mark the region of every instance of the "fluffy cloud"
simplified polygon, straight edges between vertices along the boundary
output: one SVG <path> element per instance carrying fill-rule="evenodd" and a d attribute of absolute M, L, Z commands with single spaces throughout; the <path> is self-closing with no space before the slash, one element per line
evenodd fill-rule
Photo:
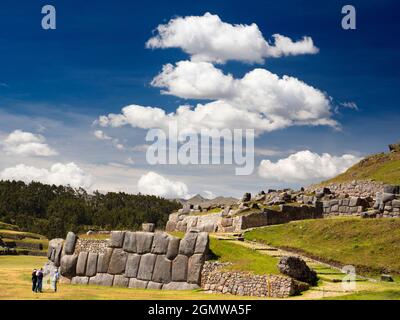
<path fill-rule="evenodd" d="M 280 77 L 264 69 L 255 69 L 249 72 L 241 79 L 234 79 L 231 74 L 226 75 L 210 63 L 204 62 L 180 61 L 174 66 L 170 64 L 164 66 L 163 71 L 153 79 L 152 86 L 164 88 L 163 93 L 189 99 L 195 99 L 216 100 L 205 104 L 199 104 L 195 107 L 184 105 L 179 107 L 175 113 L 166 114 L 164 110 L 160 108 L 131 105 L 123 108 L 121 114 L 112 114 L 100 117 L 98 123 L 103 126 L 117 127 L 128 124 L 132 126 L 145 129 L 156 128 L 167 130 L 171 121 L 176 121 L 179 128 L 183 128 L 197 132 L 202 129 L 247 128 L 255 129 L 257 133 L 267 132 L 295 125 L 325 125 L 336 127 L 337 123 L 331 117 L 331 108 L 330 99 L 321 91 L 293 77 L 287 76 Z"/>
<path fill-rule="evenodd" d="M 154 195 L 167 198 L 185 198 L 189 197 L 188 189 L 187 185 L 182 182 L 178 181 L 173 181 L 166 178 L 154 172 L 151 171 L 141 177 L 136 185 L 140 193 Z"/>
<path fill-rule="evenodd" d="M 92 177 L 86 173 L 74 163 L 66 163 L 68 164 L 57 163 L 52 165 L 50 169 L 38 168 L 21 164 L 14 167 L 4 169 L 0 174 L 0 179 L 5 180 L 13 180 L 28 182 L 35 181 L 47 184 L 62 185 L 69 185 L 75 188 L 81 187 L 87 189 L 92 185 Z"/>
<path fill-rule="evenodd" d="M 124 150 L 125 148 L 125 146 L 121 143 L 120 143 L 119 139 L 110 137 L 101 130 L 95 130 L 93 134 L 97 139 L 105 141 L 111 141 L 112 145 L 117 149 L 120 150 Z"/>
<path fill-rule="evenodd" d="M 14 155 L 31 156 L 40 156 L 45 157 L 57 155 L 58 153 L 46 144 L 46 139 L 41 135 L 23 131 L 21 130 L 16 130 L 7 136 L 3 143 L 3 150 L 8 154 Z"/>
<path fill-rule="evenodd" d="M 262 160 L 259 167 L 259 172 L 260 176 L 272 181 L 287 182 L 315 182 L 333 177 L 343 172 L 353 165 L 361 160 L 361 158 L 353 155 L 347 154 L 340 156 L 333 156 L 327 153 L 323 153 L 322 155 L 305 150 L 293 154 L 286 158 L 281 159 L 274 163 L 269 160 Z"/>
<path fill-rule="evenodd" d="M 273 45 L 267 42 L 264 38 L 261 32 L 256 24 L 246 25 L 241 24 L 235 25 L 221 21 L 218 15 L 214 15 L 207 13 L 202 16 L 194 16 L 180 17 L 172 19 L 166 24 L 160 25 L 156 29 L 158 34 L 146 42 L 146 47 L 151 48 L 180 48 L 191 56 L 192 61 L 208 61 L 212 62 L 223 63 L 229 60 L 235 60 L 253 63 L 263 63 L 265 57 L 277 57 L 290 55 L 309 54 L 314 54 L 318 52 L 318 48 L 315 47 L 310 37 L 303 37 L 303 39 L 295 42 L 289 38 L 278 34 L 273 35 L 274 41 Z"/>

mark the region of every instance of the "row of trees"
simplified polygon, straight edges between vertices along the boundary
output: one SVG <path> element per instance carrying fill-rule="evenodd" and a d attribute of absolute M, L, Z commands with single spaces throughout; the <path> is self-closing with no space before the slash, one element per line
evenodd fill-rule
<path fill-rule="evenodd" d="M 23 230 L 43 234 L 49 238 L 64 237 L 68 231 L 83 232 L 89 229 L 138 229 L 143 222 L 153 222 L 158 227 L 164 227 L 167 221 L 169 213 L 179 208 L 180 204 L 156 196 L 134 195 L 123 193 L 112 193 L 102 194 L 98 192 L 91 194 L 82 189 L 75 189 L 64 186 L 46 185 L 35 181 L 29 184 L 19 181 L 0 181 L 0 220 L 9 223 L 16 224 Z"/>

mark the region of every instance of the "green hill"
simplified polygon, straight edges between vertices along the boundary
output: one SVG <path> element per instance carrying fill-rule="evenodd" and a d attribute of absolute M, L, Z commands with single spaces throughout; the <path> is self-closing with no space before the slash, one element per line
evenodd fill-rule
<path fill-rule="evenodd" d="M 400 144 L 389 145 L 391 151 L 387 153 L 381 153 L 368 156 L 350 168 L 345 172 L 333 178 L 321 183 L 321 185 L 326 185 L 332 183 L 338 183 L 347 182 L 355 180 L 371 180 L 388 184 L 392 184 L 396 185 L 400 184 Z"/>
<path fill-rule="evenodd" d="M 329 219 L 306 220 L 254 229 L 245 233 L 245 240 L 262 242 L 272 246 L 290 249 L 321 260 L 341 266 L 346 265 L 354 265 L 358 272 L 362 272 L 376 274 L 382 272 L 392 272 L 400 275 L 400 219 L 388 219 L 333 218 Z"/>

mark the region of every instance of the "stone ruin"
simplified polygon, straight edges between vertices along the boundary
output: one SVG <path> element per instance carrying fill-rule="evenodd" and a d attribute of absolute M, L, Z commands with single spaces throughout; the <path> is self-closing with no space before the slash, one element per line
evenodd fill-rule
<path fill-rule="evenodd" d="M 48 257 L 49 261 L 44 268 L 47 273 L 59 266 L 63 282 L 75 284 L 112 286 L 147 289 L 184 290 L 199 288 L 202 269 L 208 252 L 209 244 L 208 233 L 192 230 L 186 234 L 182 240 L 164 232 L 128 231 L 112 231 L 111 236 L 107 245 L 97 245 L 95 249 L 91 249 L 94 241 L 88 241 L 89 247 L 85 247 L 85 239 L 80 239 L 78 247 L 78 237 L 72 232 L 68 233 L 66 239 L 54 239 L 49 242 Z"/>

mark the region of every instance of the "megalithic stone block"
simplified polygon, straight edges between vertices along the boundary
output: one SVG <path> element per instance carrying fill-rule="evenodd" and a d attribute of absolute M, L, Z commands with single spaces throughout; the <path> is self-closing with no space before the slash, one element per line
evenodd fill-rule
<path fill-rule="evenodd" d="M 105 252 L 98 255 L 97 272 L 102 273 L 107 273 L 109 265 L 113 251 L 113 248 L 107 248 Z"/>
<path fill-rule="evenodd" d="M 201 277 L 201 273 L 204 262 L 204 255 L 202 254 L 195 254 L 189 258 L 188 265 L 188 273 L 187 282 L 189 283 L 196 284 L 200 284 Z"/>
<path fill-rule="evenodd" d="M 110 237 L 109 243 L 109 247 L 116 248 L 122 248 L 124 241 L 125 232 L 123 231 L 112 231 Z"/>
<path fill-rule="evenodd" d="M 149 253 L 142 255 L 138 271 L 137 278 L 140 280 L 144 280 L 148 281 L 152 280 L 152 277 L 155 263 L 156 259 L 156 255 Z"/>
<path fill-rule="evenodd" d="M 124 273 L 127 259 L 128 255 L 128 253 L 127 253 L 121 249 L 114 249 L 113 253 L 112 254 L 108 270 L 109 275 L 110 274 L 120 274 Z"/>
<path fill-rule="evenodd" d="M 112 286 L 113 284 L 114 275 L 113 275 L 106 273 L 97 273 L 96 276 L 92 277 L 90 277 L 89 282 L 89 284 L 107 286 Z"/>
<path fill-rule="evenodd" d="M 151 250 L 154 234 L 155 233 L 145 232 L 136 232 L 136 252 L 140 254 L 149 253 Z"/>
<path fill-rule="evenodd" d="M 68 277 L 72 277 L 76 275 L 76 265 L 78 257 L 78 256 L 74 254 L 75 255 L 64 255 L 61 259 L 60 272 L 62 276 Z"/>
<path fill-rule="evenodd" d="M 163 283 L 160 283 L 149 281 L 147 285 L 147 288 L 145 289 L 153 290 L 157 290 L 162 289 Z"/>
<path fill-rule="evenodd" d="M 134 278 L 138 277 L 137 276 L 138 271 L 140 263 L 141 257 L 141 255 L 135 254 L 129 254 L 128 257 L 125 270 L 125 277 Z"/>
<path fill-rule="evenodd" d="M 76 276 L 72 278 L 71 283 L 72 284 L 87 285 L 89 281 L 89 277 L 83 276 Z"/>
<path fill-rule="evenodd" d="M 74 253 L 77 236 L 72 232 L 68 232 L 64 245 L 64 250 L 65 254 L 70 255 Z"/>
<path fill-rule="evenodd" d="M 176 237 L 171 236 L 169 240 L 166 257 L 171 260 L 172 260 L 178 255 L 180 243 L 180 239 Z"/>
<path fill-rule="evenodd" d="M 209 247 L 209 237 L 207 232 L 200 232 L 197 237 L 194 253 L 197 254 L 207 254 Z"/>
<path fill-rule="evenodd" d="M 134 278 L 131 278 L 129 281 L 129 288 L 133 288 L 146 289 L 149 282 L 150 281 L 145 281 Z"/>
<path fill-rule="evenodd" d="M 166 254 L 167 252 L 169 241 L 169 235 L 163 232 L 158 232 L 154 234 L 154 236 L 151 251 L 151 253 L 158 254 Z"/>
<path fill-rule="evenodd" d="M 128 287 L 129 282 L 129 278 L 124 277 L 126 276 L 120 275 L 115 275 L 114 278 L 113 282 L 113 286 L 120 287 Z"/>
<path fill-rule="evenodd" d="M 183 254 L 187 256 L 189 256 L 193 255 L 195 249 L 196 241 L 198 234 L 197 232 L 188 232 L 180 242 L 179 253 L 179 254 Z"/>
<path fill-rule="evenodd" d="M 86 276 L 92 277 L 92 276 L 96 275 L 97 271 L 97 268 L 98 254 L 93 252 L 89 252 L 86 269 Z"/>
<path fill-rule="evenodd" d="M 88 252 L 83 252 L 83 251 L 79 253 L 77 261 L 76 270 L 76 275 L 79 276 L 85 276 L 86 274 L 86 267 L 88 255 Z"/>
<path fill-rule="evenodd" d="M 188 263 L 188 257 L 184 255 L 180 254 L 173 260 L 172 265 L 172 281 L 178 281 L 176 282 L 183 281 L 187 281 Z"/>
<path fill-rule="evenodd" d="M 162 288 L 164 290 L 194 290 L 199 288 L 199 285 L 185 282 L 171 282 L 167 284 L 164 284 Z"/>
<path fill-rule="evenodd" d="M 165 255 L 157 255 L 152 277 L 152 281 L 157 282 L 163 283 L 167 283 L 171 281 L 171 266 L 172 264 L 170 260 L 165 257 Z"/>
<path fill-rule="evenodd" d="M 128 252 L 132 253 L 136 253 L 136 232 L 127 232 L 126 231 L 123 245 L 123 249 Z"/>

